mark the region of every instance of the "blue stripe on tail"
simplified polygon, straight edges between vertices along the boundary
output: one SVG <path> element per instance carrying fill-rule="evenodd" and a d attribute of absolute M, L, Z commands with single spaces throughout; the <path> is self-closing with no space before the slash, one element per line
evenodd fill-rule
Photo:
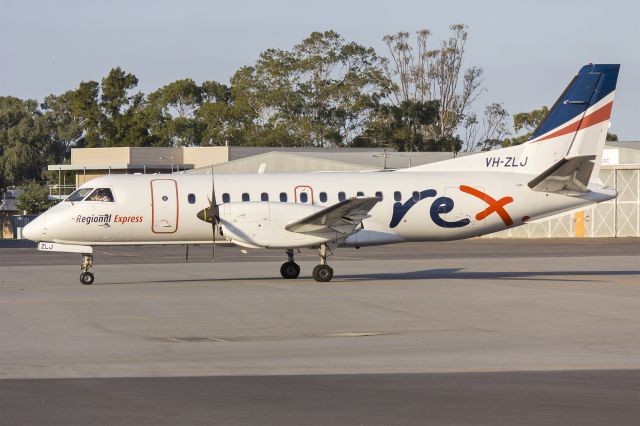
<path fill-rule="evenodd" d="M 533 133 L 529 140 L 534 139 L 552 130 L 561 126 L 575 117 L 582 114 L 591 106 L 615 90 L 620 64 L 590 64 L 581 68 L 577 76 L 572 80 L 553 106 L 545 118 Z"/>

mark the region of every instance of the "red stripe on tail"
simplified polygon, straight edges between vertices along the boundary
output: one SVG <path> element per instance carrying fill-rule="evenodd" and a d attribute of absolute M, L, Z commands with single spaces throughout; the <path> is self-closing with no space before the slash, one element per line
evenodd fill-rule
<path fill-rule="evenodd" d="M 611 115 L 613 101 L 612 101 L 595 111 L 583 117 L 583 119 L 570 124 L 534 142 L 539 142 L 548 139 L 576 132 L 576 131 L 584 129 L 609 119 Z"/>

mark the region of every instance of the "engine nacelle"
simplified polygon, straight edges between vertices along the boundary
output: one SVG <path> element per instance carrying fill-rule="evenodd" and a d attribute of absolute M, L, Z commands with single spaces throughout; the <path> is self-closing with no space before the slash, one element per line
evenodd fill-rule
<path fill-rule="evenodd" d="M 243 202 L 239 203 L 225 203 L 219 206 L 220 227 L 223 235 L 237 245 L 252 248 L 291 248 L 317 245 L 346 237 L 336 232 L 335 236 L 328 236 L 325 232 L 322 236 L 286 231 L 285 226 L 323 209 L 323 207 L 305 204 L 261 202 Z"/>

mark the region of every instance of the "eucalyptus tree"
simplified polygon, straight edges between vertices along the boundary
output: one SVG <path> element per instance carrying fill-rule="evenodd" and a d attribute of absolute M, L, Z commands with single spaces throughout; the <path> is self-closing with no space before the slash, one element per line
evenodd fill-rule
<path fill-rule="evenodd" d="M 450 25 L 451 35 L 446 39 L 441 41 L 438 47 L 430 49 L 431 31 L 427 29 L 417 30 L 414 43 L 407 31 L 385 36 L 383 40 L 387 45 L 389 57 L 384 63 L 386 76 L 397 84 L 390 97 L 391 102 L 396 105 L 406 102 L 438 101 L 438 121 L 422 128 L 425 138 L 435 141 L 442 140 L 444 145 L 455 150 L 458 145 L 456 133 L 476 102 L 482 90 L 482 69 L 477 67 L 464 68 L 464 62 L 468 35 L 467 26 L 460 24 Z"/>
<path fill-rule="evenodd" d="M 485 151 L 502 146 L 503 140 L 508 133 L 507 120 L 509 116 L 501 103 L 493 103 L 486 106 L 483 114 L 480 119 L 472 112 L 465 117 L 463 125 L 465 133 L 463 151 Z"/>
<path fill-rule="evenodd" d="M 148 95 L 146 105 L 143 113 L 148 123 L 150 133 L 155 145 L 166 146 L 181 146 L 198 145 L 200 141 L 201 126 L 196 119 L 196 114 L 203 101 L 202 88 L 191 79 L 181 79 L 164 86 Z"/>
<path fill-rule="evenodd" d="M 23 100 L 13 97 L 0 97 L 0 187 L 17 186 L 22 184 L 29 180 L 41 180 L 42 174 L 52 156 L 51 131 L 36 100 Z"/>
<path fill-rule="evenodd" d="M 81 82 L 77 88 L 66 93 L 71 113 L 80 123 L 84 133 L 78 142 L 79 146 L 94 147 L 137 146 L 148 146 L 154 141 L 150 136 L 143 112 L 146 97 L 140 92 L 133 92 L 138 83 L 137 77 L 117 67 L 110 70 L 108 74 L 99 83 L 95 81 Z"/>
<path fill-rule="evenodd" d="M 271 145 L 318 146 L 341 146 L 347 144 L 362 131 L 382 99 L 391 91 L 392 83 L 383 73 L 381 60 L 372 48 L 368 48 L 353 42 L 347 42 L 334 31 L 312 33 L 290 51 L 278 49 L 269 49 L 261 53 L 254 66 L 241 67 L 231 79 L 231 93 L 236 104 L 251 112 L 253 116 L 253 128 L 248 129 L 259 143 Z"/>
<path fill-rule="evenodd" d="M 543 107 L 527 112 L 521 112 L 513 115 L 513 128 L 516 133 L 524 132 L 524 133 L 508 138 L 503 141 L 504 146 L 518 145 L 527 141 L 535 129 L 544 119 L 547 115 L 549 110 L 547 106 L 541 106 Z"/>

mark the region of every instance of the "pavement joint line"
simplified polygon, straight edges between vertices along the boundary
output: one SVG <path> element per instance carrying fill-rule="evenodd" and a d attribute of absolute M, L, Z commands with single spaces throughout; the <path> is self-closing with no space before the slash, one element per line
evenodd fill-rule
<path fill-rule="evenodd" d="M 61 299 L 39 300 L 14 300 L 12 301 L 0 300 L 0 304 L 5 304 L 9 305 L 14 304 L 38 304 L 59 303 L 63 303 L 90 302 L 97 301 L 99 302 L 108 301 L 112 302 L 117 301 L 127 301 L 131 299 L 125 298 L 70 298 L 68 299 Z"/>
<path fill-rule="evenodd" d="M 319 336 L 323 337 L 361 337 L 380 336 L 389 335 L 393 332 L 340 332 L 338 333 L 333 333 L 321 335 Z"/>

